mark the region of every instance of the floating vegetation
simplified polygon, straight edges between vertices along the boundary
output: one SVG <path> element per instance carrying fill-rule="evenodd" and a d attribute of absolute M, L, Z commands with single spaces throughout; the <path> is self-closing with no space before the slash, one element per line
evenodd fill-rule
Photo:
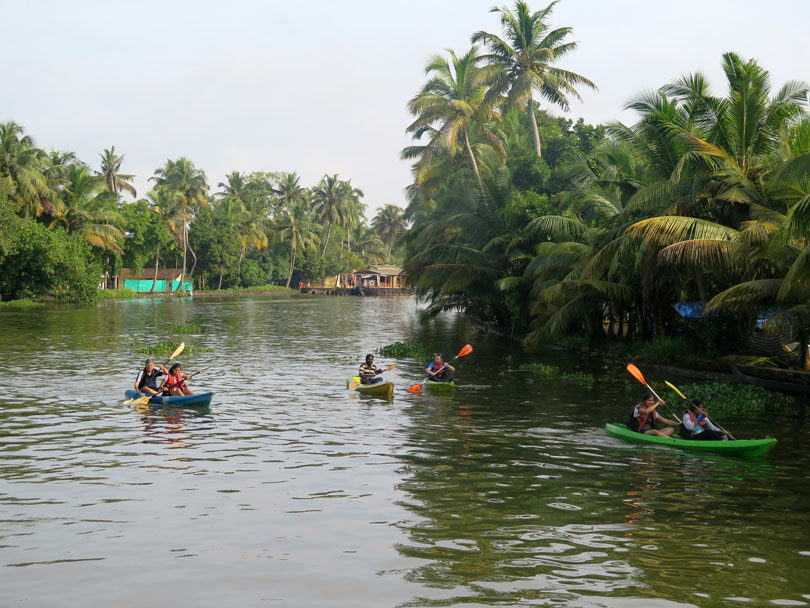
<path fill-rule="evenodd" d="M 12 300 L 5 302 L 0 302 L 0 310 L 16 310 L 36 308 L 45 306 L 42 302 L 38 302 L 28 299 L 18 299 L 16 300 Z"/>
<path fill-rule="evenodd" d="M 205 319 L 201 317 L 194 317 L 183 323 L 176 323 L 171 332 L 178 334 L 199 334 L 202 330 L 202 324 Z"/>
<path fill-rule="evenodd" d="M 168 356 L 179 347 L 180 342 L 162 342 L 154 344 L 148 344 L 138 341 L 134 341 L 131 346 L 132 350 L 135 354 L 160 356 Z M 200 347 L 187 343 L 183 351 L 180 356 L 192 356 L 195 354 L 216 352 L 213 348 Z"/>
<path fill-rule="evenodd" d="M 531 363 L 522 363 L 518 368 L 519 371 L 530 371 L 545 376 L 560 375 L 560 368 L 552 365 L 549 365 L 538 362 Z"/>
<path fill-rule="evenodd" d="M 385 357 L 402 358 L 408 357 L 415 358 L 424 358 L 430 355 L 427 348 L 424 344 L 417 342 L 412 343 L 404 342 L 395 342 L 395 343 L 384 346 L 377 350 L 377 353 Z"/>
<path fill-rule="evenodd" d="M 771 392 L 761 387 L 748 385 L 719 382 L 710 382 L 706 383 L 690 383 L 677 386 L 688 399 L 700 399 L 704 401 L 706 409 L 709 413 L 728 413 L 741 414 L 762 413 L 767 410 L 788 408 L 795 405 L 794 399 L 790 396 L 779 393 Z M 685 403 L 679 395 L 671 391 L 666 401 L 671 404 L 684 405 Z"/>
<path fill-rule="evenodd" d="M 566 373 L 561 375 L 560 379 L 567 382 L 575 383 L 590 386 L 596 381 L 593 375 L 588 373 L 582 372 L 573 372 L 571 373 Z"/>

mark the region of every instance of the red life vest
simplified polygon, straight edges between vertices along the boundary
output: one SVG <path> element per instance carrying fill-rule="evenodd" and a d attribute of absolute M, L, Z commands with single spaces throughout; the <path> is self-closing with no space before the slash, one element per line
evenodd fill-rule
<path fill-rule="evenodd" d="M 167 388 L 172 389 L 176 387 L 180 389 L 183 393 L 186 389 L 186 387 L 183 379 L 178 380 L 172 373 L 167 376 L 166 382 Z"/>
<path fill-rule="evenodd" d="M 693 429 L 691 432 L 691 436 L 694 437 L 695 433 L 695 428 L 700 427 L 701 429 L 706 425 L 707 419 L 706 415 L 701 413 L 700 417 L 695 416 L 695 415 L 690 409 L 684 410 L 689 416 L 693 424 Z"/>
<path fill-rule="evenodd" d="M 639 408 L 640 415 L 637 418 L 639 426 L 638 427 L 638 432 L 644 433 L 644 428 L 650 413 L 643 414 Z M 654 428 L 655 421 L 657 417 L 657 412 L 653 409 L 652 414 L 653 416 L 651 426 L 650 428 Z M 637 404 L 642 406 L 644 408 L 643 404 Z"/>

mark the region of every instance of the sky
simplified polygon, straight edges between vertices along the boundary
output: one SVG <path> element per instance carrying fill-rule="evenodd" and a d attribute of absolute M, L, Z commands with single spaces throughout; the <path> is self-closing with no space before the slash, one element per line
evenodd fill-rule
<path fill-rule="evenodd" d="M 112 146 L 125 155 L 124 172 L 134 174 L 139 197 L 151 187 L 148 179 L 168 158 L 187 157 L 206 172 L 212 192 L 230 171 L 296 171 L 310 187 L 324 175 L 336 173 L 363 191 L 369 219 L 382 204 L 405 206 L 404 188 L 410 183 L 409 163 L 400 159 L 400 151 L 412 141 L 404 130 L 412 120 L 406 104 L 426 81 L 425 66 L 431 56 L 449 48 L 463 54 L 474 31 L 501 32 L 493 0 L 311 0 L 305 3 L 270 0 L 124 1 L 0 0 L 0 122 L 14 120 L 45 150 L 71 151 L 97 169 L 101 151 Z M 810 5 L 806 0 L 684 0 L 667 4 L 640 0 L 560 0 L 549 20 L 554 27 L 571 26 L 579 48 L 557 65 L 589 77 L 600 89 L 584 91 L 565 116 L 595 124 L 615 120 L 632 123 L 635 116 L 623 107 L 637 93 L 655 89 L 685 73 L 700 71 L 708 76 L 716 94 L 725 92 L 720 62 L 722 53 L 732 50 L 746 58 L 753 57 L 770 72 L 774 91 L 789 79 L 810 80 L 810 44 L 807 40 Z M 535 11 L 545 6 L 546 0 L 529 3 Z"/>

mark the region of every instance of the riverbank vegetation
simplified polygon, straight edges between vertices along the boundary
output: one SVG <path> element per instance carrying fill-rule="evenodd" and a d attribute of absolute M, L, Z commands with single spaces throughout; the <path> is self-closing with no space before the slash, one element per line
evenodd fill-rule
<path fill-rule="evenodd" d="M 124 156 L 113 147 L 102 152 L 96 170 L 70 152 L 44 151 L 18 123 L 0 123 L 0 301 L 51 295 L 85 301 L 99 297 L 99 286 L 128 268 L 136 277 L 147 267 L 157 272 L 164 268 L 181 268 L 178 288 L 190 277 L 196 289 L 275 289 L 388 261 L 398 261 L 397 240 L 406 227 L 401 208 L 388 203 L 368 223 L 362 191 L 340 175 L 326 175 L 316 184 L 307 188 L 296 173 L 232 171 L 212 189 L 204 171 L 187 158 L 169 159 L 149 179 L 152 189 L 142 198 L 137 198 L 132 175 L 123 172 Z M 126 291 L 116 290 L 111 297 L 126 296 Z"/>
<path fill-rule="evenodd" d="M 627 107 L 637 114 L 636 123 L 593 126 L 550 115 L 549 108 L 566 110 L 582 89 L 595 87 L 585 76 L 565 70 L 564 61 L 577 47 L 570 28 L 551 24 L 553 4 L 535 13 L 522 1 L 512 8 L 493 9 L 500 17 L 500 31 L 473 33 L 469 50 L 436 55 L 426 64 L 427 82 L 408 104 L 415 120 L 407 129 L 416 141 L 401 154 L 414 162 L 406 217 L 414 223 L 404 236 L 406 270 L 419 295 L 429 300 L 428 317 L 454 308 L 523 336 L 532 347 L 572 334 L 600 344 L 606 341 L 650 342 L 654 338 L 681 336 L 689 351 L 716 356 L 733 351 L 759 325 L 800 343 L 792 364 L 805 363 L 810 327 L 810 120 L 807 115 L 808 83 L 794 80 L 774 86 L 767 70 L 756 61 L 728 51 L 720 59 L 725 80 L 714 88 L 701 72 L 688 72 L 632 99 Z M 678 315 L 673 304 L 697 301 L 703 316 L 690 322 Z"/>

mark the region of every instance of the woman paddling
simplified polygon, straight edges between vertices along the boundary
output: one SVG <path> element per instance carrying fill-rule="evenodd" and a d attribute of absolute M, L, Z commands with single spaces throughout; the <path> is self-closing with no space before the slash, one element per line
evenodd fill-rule
<path fill-rule="evenodd" d="M 181 396 L 194 395 L 194 392 L 187 388 L 185 381 L 191 378 L 190 376 L 183 374 L 179 363 L 176 363 L 169 368 L 169 373 L 163 383 L 161 388 L 167 389 L 169 396 Z"/>
<path fill-rule="evenodd" d="M 681 428 L 679 432 L 680 436 L 685 439 L 700 440 L 728 440 L 728 433 L 714 425 L 703 410 L 704 406 L 703 400 L 695 399 L 690 402 L 688 408 L 684 411 Z"/>
<path fill-rule="evenodd" d="M 680 423 L 679 422 L 670 420 L 658 414 L 656 410 L 657 406 L 665 404 L 662 400 L 656 400 L 656 397 L 651 393 L 647 393 L 642 400 L 634 406 L 633 412 L 627 424 L 630 429 L 640 433 L 665 437 L 669 437 L 673 434 Z M 660 430 L 655 428 L 655 423 L 659 421 L 669 427 Z"/>

